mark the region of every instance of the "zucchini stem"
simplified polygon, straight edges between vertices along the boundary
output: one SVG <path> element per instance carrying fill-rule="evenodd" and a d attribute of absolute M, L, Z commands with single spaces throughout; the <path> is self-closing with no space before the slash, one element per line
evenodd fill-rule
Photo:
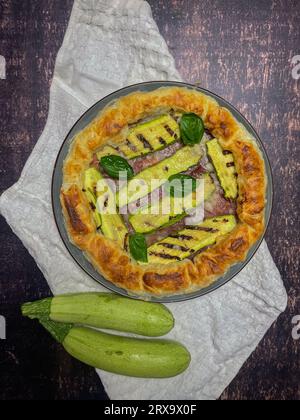
<path fill-rule="evenodd" d="M 54 339 L 60 343 L 63 343 L 66 337 L 74 325 L 70 324 L 62 323 L 57 323 L 48 319 L 50 318 L 52 298 L 48 298 L 35 302 L 31 302 L 23 304 L 21 308 L 22 312 L 22 315 L 27 317 L 31 319 L 37 319 L 40 323 L 51 335 Z"/>
<path fill-rule="evenodd" d="M 48 331 L 55 340 L 62 344 L 69 333 L 73 327 L 73 325 L 71 324 L 55 323 L 57 322 L 52 321 L 47 318 L 40 318 L 39 321 L 42 326 Z"/>
<path fill-rule="evenodd" d="M 31 302 L 23 304 L 21 308 L 22 312 L 22 315 L 32 319 L 48 318 L 50 317 L 51 309 L 52 298 L 48 298 L 46 299 L 34 302 L 31 303 Z"/>

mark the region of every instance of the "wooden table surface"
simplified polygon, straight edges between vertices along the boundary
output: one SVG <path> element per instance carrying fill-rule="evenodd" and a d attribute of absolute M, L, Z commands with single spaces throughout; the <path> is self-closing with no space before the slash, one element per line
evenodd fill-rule
<path fill-rule="evenodd" d="M 300 399 L 300 342 L 292 339 L 292 318 L 300 313 L 299 284 L 299 204 L 300 200 L 299 183 L 300 82 L 292 77 L 292 57 L 300 53 L 300 0 L 182 0 L 150 0 L 154 17 L 176 60 L 177 67 L 186 81 L 196 82 L 229 100 L 248 118 L 260 133 L 269 155 L 274 173 L 275 201 L 272 220 L 267 236 L 267 241 L 283 278 L 289 297 L 288 308 L 273 326 L 221 398 L 226 399 Z M 57 52 L 62 42 L 73 0 L 0 0 L 0 52 L 7 60 L 7 79 L 0 82 L 0 193 L 17 181 L 22 169 L 46 122 L 50 87 Z M 20 302 L 49 296 L 50 291 L 43 276 L 34 261 L 3 219 L 0 218 L 0 314 L 7 318 L 7 341 L 0 341 L 0 399 L 107 399 L 99 379 L 94 371 L 71 358 L 43 331 L 31 322 L 21 318 L 19 311 Z"/>

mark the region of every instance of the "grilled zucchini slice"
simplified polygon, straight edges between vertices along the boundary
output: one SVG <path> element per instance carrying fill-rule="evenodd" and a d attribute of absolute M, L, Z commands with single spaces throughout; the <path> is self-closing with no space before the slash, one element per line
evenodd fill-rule
<path fill-rule="evenodd" d="M 122 207 L 139 199 L 145 196 L 166 183 L 171 176 L 185 171 L 198 163 L 202 156 L 201 149 L 199 145 L 192 146 L 194 147 L 187 146 L 180 149 L 172 156 L 162 161 L 157 164 L 142 171 L 129 181 L 127 186 L 122 188 L 117 195 L 117 202 L 119 207 Z M 153 180 L 157 180 L 154 184 Z"/>
<path fill-rule="evenodd" d="M 103 177 L 102 177 L 101 173 L 94 168 L 88 168 L 84 174 L 84 190 L 93 210 L 93 214 L 97 228 L 101 228 L 103 235 L 108 238 L 117 241 L 124 248 L 125 238 L 128 232 L 128 231 L 120 215 L 118 214 L 108 214 L 104 209 L 114 205 L 115 198 L 113 193 Z M 104 191 L 98 188 L 100 180 Z"/>
<path fill-rule="evenodd" d="M 155 151 L 162 149 L 178 140 L 180 136 L 179 126 L 174 118 L 169 115 L 164 115 L 148 122 L 138 125 L 131 129 L 125 143 L 120 146 L 119 149 L 127 159 L 131 159 L 148 154 Z"/>
<path fill-rule="evenodd" d="M 89 168 L 91 169 L 86 170 L 84 174 L 84 179 L 83 183 L 84 187 L 83 190 L 88 200 L 93 213 L 93 217 L 96 225 L 96 228 L 99 229 L 100 228 L 102 223 L 101 219 L 101 215 L 99 213 L 97 209 L 97 203 L 96 190 L 97 184 L 101 177 L 100 173 L 95 169 L 93 168 Z"/>
<path fill-rule="evenodd" d="M 236 170 L 234 161 L 232 153 L 223 149 L 217 139 L 214 139 L 206 143 L 209 156 L 212 162 L 215 169 L 222 188 L 224 191 L 226 199 L 236 199 L 238 194 L 238 188 L 236 174 Z"/>
<path fill-rule="evenodd" d="M 96 154 L 99 161 L 100 161 L 102 157 L 110 156 L 113 155 L 117 155 L 118 153 L 116 149 L 110 146 L 106 146 L 98 152 Z"/>
<path fill-rule="evenodd" d="M 139 233 L 149 233 L 162 227 L 169 226 L 181 220 L 187 215 L 187 211 L 200 205 L 202 203 L 196 201 L 196 194 L 193 192 L 193 198 L 192 207 L 187 208 L 183 199 L 175 197 L 164 197 L 158 202 L 141 210 L 136 214 L 132 215 L 129 219 L 130 222 L 135 231 Z M 215 186 L 212 179 L 208 173 L 203 176 L 204 184 L 204 200 L 207 200 L 215 190 Z M 166 212 L 167 208 L 171 210 L 170 212 Z M 187 204 L 190 204 L 189 200 Z"/>
<path fill-rule="evenodd" d="M 236 220 L 234 215 L 227 215 L 205 220 L 203 223 L 195 226 L 188 226 L 181 231 L 153 245 L 148 248 L 148 259 L 149 263 L 169 264 L 169 263 L 181 261 L 191 256 L 203 248 L 215 244 L 218 238 L 231 232 L 236 226 Z"/>

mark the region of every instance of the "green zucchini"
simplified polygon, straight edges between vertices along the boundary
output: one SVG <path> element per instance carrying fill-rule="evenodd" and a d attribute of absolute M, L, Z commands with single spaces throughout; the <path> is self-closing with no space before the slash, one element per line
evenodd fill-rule
<path fill-rule="evenodd" d="M 110 293 L 82 293 L 78 294 L 58 296 L 40 301 L 23 305 L 22 310 L 22 314 L 32 319 L 46 316 L 50 320 L 58 322 L 85 325 L 98 328 L 128 332 L 151 337 L 161 336 L 166 334 L 174 327 L 174 319 L 171 313 L 164 305 L 130 299 L 126 298 Z"/>
<path fill-rule="evenodd" d="M 192 207 L 185 207 L 185 201 L 180 197 L 170 197 L 166 196 L 156 203 L 148 207 L 142 209 L 137 213 L 133 215 L 129 218 L 129 221 L 136 232 L 141 233 L 149 233 L 165 226 L 169 226 L 181 220 L 186 216 L 188 211 L 200 205 L 200 202 L 196 202 L 193 198 Z M 212 179 L 209 174 L 205 174 L 202 179 L 204 180 L 204 200 L 207 200 L 215 190 L 215 186 Z M 170 209 L 170 212 L 166 214 L 166 209 Z"/>
<path fill-rule="evenodd" d="M 93 212 L 93 216 L 97 229 L 101 228 L 102 223 L 101 216 L 97 209 L 97 204 L 96 189 L 97 183 L 100 179 L 100 174 L 96 169 L 92 168 L 89 169 L 84 172 L 84 182 L 83 180 L 84 188 L 84 192 L 90 204 L 92 212 Z"/>
<path fill-rule="evenodd" d="M 153 166 L 145 169 L 128 182 L 128 185 L 122 188 L 117 195 L 117 202 L 119 207 L 122 207 L 139 199 L 145 196 L 166 183 L 171 176 L 185 171 L 198 163 L 202 156 L 201 150 L 198 144 L 192 147 L 187 146 L 180 149 L 175 154 Z"/>
<path fill-rule="evenodd" d="M 63 345 L 67 352 L 77 359 L 93 367 L 103 370 L 121 375 L 145 378 L 165 378 L 177 376 L 182 373 L 188 368 L 191 358 L 187 349 L 182 345 L 174 341 L 158 339 L 145 340 L 145 339 L 130 338 L 98 332 L 91 329 L 75 327 L 71 329 L 69 333 L 64 340 Z"/>
<path fill-rule="evenodd" d="M 145 378 L 167 378 L 177 376 L 186 370 L 190 363 L 191 357 L 187 349 L 182 345 L 174 341 L 158 339 L 143 339 L 131 338 L 108 334 L 85 327 L 77 327 L 67 324 L 61 324 L 42 318 L 39 321 L 64 348 L 71 356 L 92 367 L 116 374 L 127 376 Z"/>
<path fill-rule="evenodd" d="M 224 193 L 226 198 L 231 199 L 236 199 L 238 194 L 238 187 L 236 175 L 236 170 L 233 156 L 230 151 L 223 150 L 220 144 L 216 138 L 206 143 L 207 147 L 208 154 L 212 162 Z"/>
<path fill-rule="evenodd" d="M 104 236 L 119 243 L 122 248 L 124 246 L 125 238 L 128 232 L 121 216 L 116 213 L 116 209 L 113 209 L 115 202 L 115 198 L 113 193 L 108 184 L 97 169 L 93 168 L 88 168 L 84 174 L 84 190 L 89 200 L 93 200 L 93 213 L 97 227 L 100 228 Z M 105 211 L 105 207 L 107 210 L 110 206 L 112 208 L 112 212 Z M 98 188 L 101 181 L 102 191 Z"/>
<path fill-rule="evenodd" d="M 147 122 L 138 125 L 131 129 L 125 143 L 121 145 L 118 149 L 126 158 L 131 159 L 162 149 L 179 139 L 180 133 L 178 123 L 169 115 L 164 115 Z"/>
<path fill-rule="evenodd" d="M 97 157 L 99 161 L 104 157 L 113 155 L 117 155 L 118 154 L 116 149 L 110 146 L 104 146 L 101 150 L 96 153 Z"/>
<path fill-rule="evenodd" d="M 226 215 L 205 220 L 203 223 L 195 226 L 188 226 L 181 231 L 164 239 L 148 248 L 148 262 L 151 263 L 167 264 L 184 260 L 202 249 L 215 243 L 217 239 L 231 232 L 236 226 L 236 220 L 234 215 Z"/>

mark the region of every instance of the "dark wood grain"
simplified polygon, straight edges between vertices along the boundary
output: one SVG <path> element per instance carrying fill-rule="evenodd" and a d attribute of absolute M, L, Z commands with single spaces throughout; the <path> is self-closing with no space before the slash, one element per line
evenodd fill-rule
<path fill-rule="evenodd" d="M 22 169 L 46 122 L 48 111 L 49 93 L 57 51 L 61 46 L 71 10 L 74 0 L 22 0 L 4 1 L 0 0 L 0 54 L 7 59 L 7 79 L 0 82 L 0 193 L 12 185 L 19 177 Z M 94 370 L 85 366 L 68 356 L 42 329 L 21 317 L 19 308 L 21 303 L 50 295 L 50 291 L 44 278 L 35 263 L 21 243 L 1 217 L 0 224 L 0 314 L 7 318 L 7 341 L 0 341 L 0 399 L 43 399 L 103 399 L 107 397 L 99 379 Z"/>
<path fill-rule="evenodd" d="M 226 399 L 300 399 L 300 394 L 300 342 L 292 339 L 292 317 L 300 313 L 299 260 L 300 235 L 299 230 L 299 211 L 300 193 L 299 184 L 300 82 L 292 78 L 292 57 L 300 53 L 300 23 L 299 0 L 254 0 L 250 3 L 245 0 L 149 0 L 155 19 L 176 60 L 177 67 L 186 81 L 196 82 L 229 100 L 244 114 L 257 129 L 268 151 L 274 173 L 275 201 L 273 215 L 267 238 L 272 253 L 282 275 L 289 295 L 288 310 L 280 317 L 221 398 Z M 47 117 L 49 92 L 56 54 L 63 38 L 73 1 L 44 0 L 0 1 L 0 53 L 7 58 L 7 81 L 0 80 L 0 191 L 4 190 L 17 180 L 29 154 L 43 129 Z M 18 306 L 22 301 L 48 296 L 50 292 L 42 275 L 20 242 L 1 218 L 0 225 L 1 253 L 0 258 L 0 313 L 8 318 L 8 340 L 0 343 L 0 399 L 86 399 L 107 398 L 95 372 L 70 358 L 39 328 L 19 316 Z"/>

